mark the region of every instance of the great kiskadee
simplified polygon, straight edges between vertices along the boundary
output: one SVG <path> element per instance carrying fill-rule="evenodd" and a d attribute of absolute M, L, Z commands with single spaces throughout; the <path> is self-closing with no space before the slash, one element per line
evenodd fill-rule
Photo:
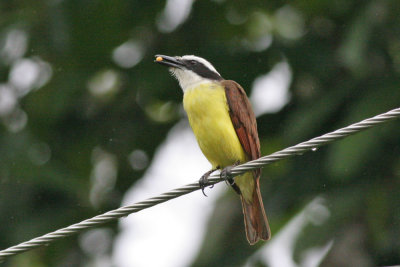
<path fill-rule="evenodd" d="M 218 169 L 226 169 L 233 165 L 260 158 L 260 147 L 255 116 L 245 92 L 239 84 L 231 80 L 224 80 L 208 60 L 192 55 L 187 55 L 180 57 L 173 57 L 161 55 L 156 55 L 156 62 L 168 67 L 172 75 L 176 77 L 183 91 L 183 105 L 188 117 L 191 126 L 201 150 L 212 166 L 212 170 L 203 177 L 202 183 L 212 171 Z M 241 199 L 247 240 L 252 245 L 261 239 L 268 240 L 271 234 L 267 218 L 264 209 L 259 187 L 260 169 L 244 174 L 235 178 L 235 182 L 230 185 L 239 193 Z"/>

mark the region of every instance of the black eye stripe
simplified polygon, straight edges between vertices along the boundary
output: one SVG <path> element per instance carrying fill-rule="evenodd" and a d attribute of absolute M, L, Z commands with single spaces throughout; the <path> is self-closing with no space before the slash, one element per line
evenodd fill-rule
<path fill-rule="evenodd" d="M 194 60 L 187 60 L 185 61 L 187 65 L 195 65 L 199 63 L 198 61 Z"/>
<path fill-rule="evenodd" d="M 212 70 L 211 70 L 201 62 L 194 60 L 185 60 L 186 66 L 187 69 L 191 70 L 200 76 L 204 78 L 205 78 L 213 80 L 222 80 L 222 78 L 219 74 Z"/>

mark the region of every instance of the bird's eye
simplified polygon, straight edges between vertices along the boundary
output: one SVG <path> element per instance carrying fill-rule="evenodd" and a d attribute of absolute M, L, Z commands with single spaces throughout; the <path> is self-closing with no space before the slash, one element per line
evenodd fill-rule
<path fill-rule="evenodd" d="M 194 65 L 198 62 L 194 60 L 190 60 L 189 63 L 189 64 Z"/>

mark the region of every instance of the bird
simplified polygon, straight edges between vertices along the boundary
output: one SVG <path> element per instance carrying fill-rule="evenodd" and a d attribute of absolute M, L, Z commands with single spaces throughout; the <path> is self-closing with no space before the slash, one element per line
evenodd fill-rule
<path fill-rule="evenodd" d="M 256 119 L 250 103 L 244 90 L 238 83 L 232 80 L 225 80 L 210 62 L 203 58 L 192 55 L 177 56 L 155 55 L 155 62 L 168 67 L 170 72 L 177 80 L 183 92 L 183 106 L 199 146 L 202 152 L 213 167 L 203 175 L 199 182 L 203 190 L 209 176 L 213 171 L 220 169 L 234 189 L 240 196 L 244 218 L 246 236 L 250 246 L 261 240 L 270 240 L 271 232 L 261 196 L 259 182 L 261 171 L 260 169 L 244 173 L 233 180 L 230 178 L 230 169 L 234 166 L 260 157 L 260 147 Z"/>

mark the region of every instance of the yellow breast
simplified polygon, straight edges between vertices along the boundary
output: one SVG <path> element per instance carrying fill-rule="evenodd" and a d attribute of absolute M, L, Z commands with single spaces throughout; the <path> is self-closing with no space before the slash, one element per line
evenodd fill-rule
<path fill-rule="evenodd" d="M 246 161 L 246 157 L 232 124 L 228 110 L 229 110 L 224 89 L 221 85 L 214 83 L 204 83 L 185 92 L 183 102 L 185 111 L 187 112 L 188 118 L 199 145 L 203 153 L 215 169 L 218 165 L 222 168 L 233 164 L 237 161 L 243 162 Z"/>

